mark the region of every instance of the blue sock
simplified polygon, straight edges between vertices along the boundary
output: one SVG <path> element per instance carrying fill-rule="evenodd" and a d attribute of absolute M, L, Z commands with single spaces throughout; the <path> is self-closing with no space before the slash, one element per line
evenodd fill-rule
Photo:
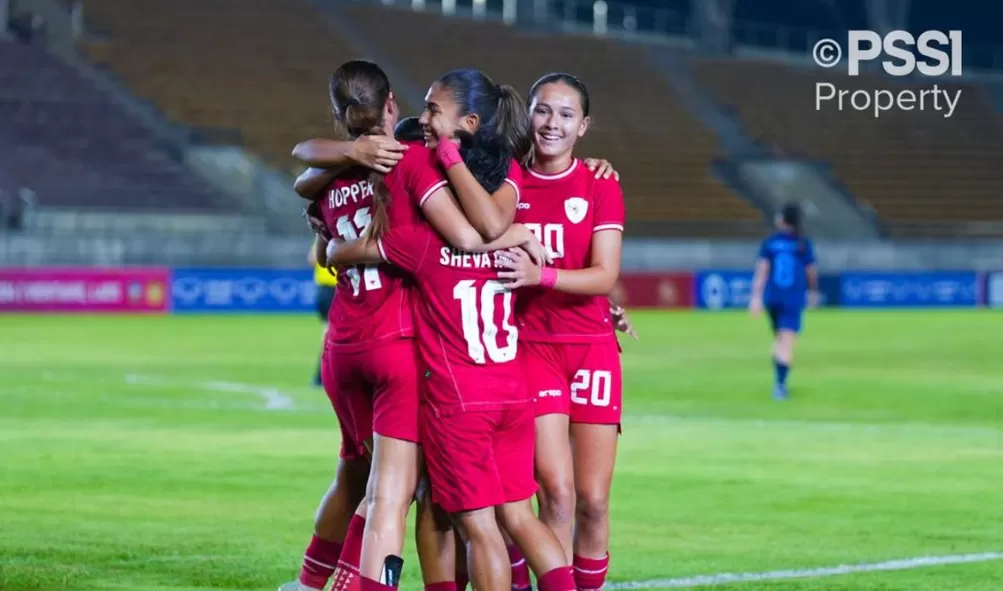
<path fill-rule="evenodd" d="M 786 386 L 786 380 L 790 369 L 789 364 L 783 363 L 776 359 L 773 359 L 777 385 L 782 386 Z"/>

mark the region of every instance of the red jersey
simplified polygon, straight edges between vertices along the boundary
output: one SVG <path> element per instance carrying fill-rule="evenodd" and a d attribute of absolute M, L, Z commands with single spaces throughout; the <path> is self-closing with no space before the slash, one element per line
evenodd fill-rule
<path fill-rule="evenodd" d="M 486 253 L 467 253 L 451 248 L 427 223 L 406 228 L 393 229 L 379 240 L 378 245 L 383 259 L 413 274 L 418 293 L 416 318 L 420 367 L 424 373 L 423 398 L 437 414 L 450 414 L 458 412 L 495 410 L 528 404 L 530 400 L 517 362 L 518 332 L 513 316 L 515 293 L 506 290 L 496 276 L 502 268 L 496 261 L 498 251 Z"/>
<path fill-rule="evenodd" d="M 360 350 L 379 345 L 385 339 L 413 336 L 412 301 L 409 278 L 398 269 L 388 265 L 337 266 L 339 279 L 336 294 L 329 312 L 328 343 L 349 350 Z M 330 184 L 321 206 L 325 222 L 335 238 L 348 241 L 362 237 L 372 218 L 372 202 L 376 186 L 369 180 L 370 170 L 354 167 L 342 174 Z M 410 196 L 433 192 L 447 183 L 441 173 L 426 164 L 427 155 L 409 151 L 393 170 L 383 180 L 390 193 L 388 212 L 389 226 L 408 227 L 418 221 Z"/>
<path fill-rule="evenodd" d="M 582 161 L 576 159 L 567 171 L 554 175 L 547 175 L 531 170 L 525 171 L 521 198 L 515 220 L 531 229 L 553 256 L 555 269 L 582 269 L 591 266 L 593 233 L 605 230 L 623 231 L 625 212 L 622 190 L 615 179 L 597 179 Z M 608 299 L 602 296 L 584 296 L 564 293 L 551 289 L 531 288 L 521 295 L 517 312 L 520 335 L 526 340 L 570 343 L 593 342 L 615 338 Z"/>
<path fill-rule="evenodd" d="M 516 192 L 517 201 L 521 200 L 521 194 L 524 175 L 524 171 L 521 165 L 514 158 L 510 163 L 507 175 L 503 182 L 512 186 Z M 413 196 L 419 209 L 421 208 L 434 191 L 420 195 Z M 431 158 L 433 165 L 437 170 L 441 170 L 435 157 L 434 152 L 426 148 L 430 155 L 422 158 Z M 409 150 L 409 152 L 416 149 L 412 146 Z"/>

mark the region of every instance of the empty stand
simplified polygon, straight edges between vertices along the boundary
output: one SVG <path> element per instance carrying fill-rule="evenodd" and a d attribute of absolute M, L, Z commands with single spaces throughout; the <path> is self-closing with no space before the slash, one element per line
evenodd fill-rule
<path fill-rule="evenodd" d="M 38 206 L 80 209 L 162 209 L 166 204 L 177 210 L 206 211 L 220 206 L 220 197 L 195 179 L 157 143 L 155 137 L 72 69 L 38 48 L 0 40 L 0 153 L 4 154 L 8 190 L 27 187 L 36 191 Z"/>
<path fill-rule="evenodd" d="M 414 84 L 424 87 L 447 70 L 460 67 L 479 67 L 500 83 L 511 84 L 525 93 L 533 82 L 546 72 L 565 71 L 575 74 L 589 86 L 592 102 L 593 127 L 579 151 L 583 155 L 607 158 L 618 168 L 628 204 L 629 221 L 702 222 L 740 221 L 759 222 L 762 214 L 716 180 L 711 170 L 711 161 L 718 153 L 716 138 L 678 104 L 668 83 L 647 67 L 643 48 L 595 38 L 525 34 L 498 23 L 443 18 L 438 15 L 353 3 L 346 11 L 372 40 L 378 41 Z M 685 231 L 685 223 L 676 230 Z"/>
<path fill-rule="evenodd" d="M 698 60 L 696 69 L 699 80 L 713 91 L 721 104 L 735 109 L 752 136 L 786 154 L 830 162 L 833 172 L 855 196 L 873 207 L 896 234 L 921 234 L 948 227 L 957 229 L 960 222 L 1003 221 L 1003 129 L 988 96 L 980 86 L 938 82 L 939 87 L 963 91 L 952 118 L 930 109 L 929 96 L 926 111 L 885 111 L 877 118 L 870 112 L 857 112 L 846 105 L 840 111 L 832 101 L 815 110 L 815 82 L 830 82 L 843 89 L 886 89 L 891 90 L 931 88 L 931 82 L 914 81 L 907 83 L 873 73 L 854 78 L 825 71 L 771 63 L 730 60 Z"/>
<path fill-rule="evenodd" d="M 88 0 L 86 15 L 88 26 L 107 33 L 108 40 L 87 47 L 91 59 L 109 66 L 137 95 L 154 101 L 171 120 L 195 128 L 238 129 L 248 146 L 275 165 L 293 169 L 290 153 L 297 140 L 331 134 L 331 119 L 327 91 L 328 76 L 339 63 L 355 56 L 331 34 L 322 17 L 300 0 L 170 0 Z"/>

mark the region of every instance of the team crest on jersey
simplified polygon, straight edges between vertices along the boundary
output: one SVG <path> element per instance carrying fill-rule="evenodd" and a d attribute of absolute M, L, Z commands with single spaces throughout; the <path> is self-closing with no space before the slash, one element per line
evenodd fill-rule
<path fill-rule="evenodd" d="M 565 212 L 567 217 L 572 224 L 577 224 L 583 221 L 586 215 L 588 208 L 588 202 L 584 199 L 580 197 L 573 197 L 565 200 Z"/>

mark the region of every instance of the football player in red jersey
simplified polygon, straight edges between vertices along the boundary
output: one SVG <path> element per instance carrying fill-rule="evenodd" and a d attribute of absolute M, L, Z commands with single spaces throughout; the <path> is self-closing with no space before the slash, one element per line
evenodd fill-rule
<path fill-rule="evenodd" d="M 360 442 L 366 442 L 373 461 L 364 500 L 347 526 L 334 528 L 344 541 L 339 549 L 336 534 L 326 541 L 316 536 L 307 552 L 299 581 L 283 589 L 321 589 L 332 574 L 335 558 L 341 571 L 335 583 L 338 588 L 352 588 L 352 580 L 361 575 L 375 580 L 383 574 L 385 557 L 400 555 L 403 543 L 404 521 L 416 487 L 419 470 L 417 439 L 418 371 L 414 361 L 411 291 L 399 270 L 386 265 L 340 267 L 338 271 L 343 279 L 331 308 L 324 363 L 324 384 L 343 424 L 343 438 L 361 456 Z M 333 174 L 319 206 L 324 225 L 334 237 L 345 241 L 359 237 L 369 226 L 410 225 L 419 220 L 407 194 L 429 195 L 447 184 L 444 178 L 429 167 L 415 162 L 423 156 L 417 153 L 411 158 L 403 157 L 397 167 L 386 176 L 361 167 L 342 169 Z M 351 136 L 392 133 L 398 110 L 385 73 L 373 62 L 354 60 L 341 65 L 331 78 L 330 93 L 334 115 Z M 372 208 L 373 199 L 387 200 L 390 192 L 402 195 L 399 207 Z M 326 520 L 337 521 L 331 513 L 343 514 L 344 504 L 324 503 Z M 318 257 L 323 262 L 327 252 L 321 252 Z"/>
<path fill-rule="evenodd" d="M 544 268 L 517 252 L 502 260 L 507 269 L 499 274 L 510 289 L 527 288 L 518 305 L 520 333 L 525 344 L 523 357 L 531 391 L 536 397 L 537 428 L 536 449 L 545 451 L 536 456 L 541 518 L 555 531 L 573 560 L 578 590 L 600 589 L 608 569 L 608 505 L 622 411 L 621 365 L 614 328 L 626 319 L 612 317 L 608 297 L 619 275 L 624 217 L 623 195 L 614 178 L 598 178 L 572 154 L 577 140 L 586 133 L 590 121 L 589 98 L 585 86 L 570 74 L 550 74 L 535 82 L 528 95 L 533 135 L 533 159 L 525 174 L 516 220 L 530 227 L 548 250 L 555 266 Z M 497 220 L 499 212 L 486 209 L 482 195 L 457 191 L 465 212 L 485 210 Z M 494 228 L 471 215 L 471 223 L 488 236 Z"/>
<path fill-rule="evenodd" d="M 537 487 L 533 474 L 533 407 L 517 358 L 518 332 L 513 314 L 515 296 L 496 279 L 503 248 L 534 243 L 542 251 L 532 232 L 522 225 L 511 225 L 498 240 L 486 244 L 447 196 L 432 195 L 422 207 L 427 210 L 435 199 L 454 209 L 454 229 L 462 228 L 466 234 L 464 250 L 452 247 L 427 224 L 392 230 L 376 240 L 329 245 L 328 258 L 341 263 L 391 262 L 413 275 L 419 295 L 416 317 L 420 363 L 424 382 L 420 430 L 434 501 L 451 515 L 466 543 L 468 568 L 477 591 L 511 591 L 510 567 L 499 525 L 503 525 L 525 550 L 543 591 L 574 591 L 574 581 L 568 560 L 554 534 L 534 516 L 531 501 Z"/>
<path fill-rule="evenodd" d="M 519 163 L 529 146 L 529 123 L 522 99 L 513 88 L 497 85 L 481 72 L 469 69 L 449 72 L 433 83 L 426 100 L 426 108 L 420 120 L 427 143 L 434 147 L 437 143 L 429 128 L 429 120 L 448 121 L 453 133 L 457 131 L 464 144 L 462 148 L 450 143 L 450 155 L 457 158 L 467 176 L 460 182 L 469 181 L 466 190 L 475 189 L 497 202 L 505 203 L 509 212 L 505 227 L 510 226 L 514 215 L 522 173 Z M 389 138 L 360 138 L 354 142 L 314 139 L 298 145 L 294 153 L 306 163 L 319 168 L 308 170 L 298 180 L 296 189 L 302 193 L 311 190 L 336 172 L 329 168 L 364 162 L 374 170 L 386 170 L 396 165 L 403 147 Z M 466 583 L 462 578 L 454 583 L 454 573 L 449 557 L 442 555 L 444 536 L 452 536 L 442 517 L 433 514 L 429 502 L 419 506 L 418 547 L 426 589 L 433 591 L 446 591 L 454 586 L 465 589 Z M 452 215 L 458 215 L 462 224 L 470 226 L 451 200 L 448 209 L 420 198 L 414 206 L 453 246 L 462 247 L 456 234 L 457 221 Z M 525 582 L 519 589 L 529 586 L 529 569 L 522 565 Z M 432 166 L 436 167 L 435 152 L 423 151 L 433 157 Z"/>

